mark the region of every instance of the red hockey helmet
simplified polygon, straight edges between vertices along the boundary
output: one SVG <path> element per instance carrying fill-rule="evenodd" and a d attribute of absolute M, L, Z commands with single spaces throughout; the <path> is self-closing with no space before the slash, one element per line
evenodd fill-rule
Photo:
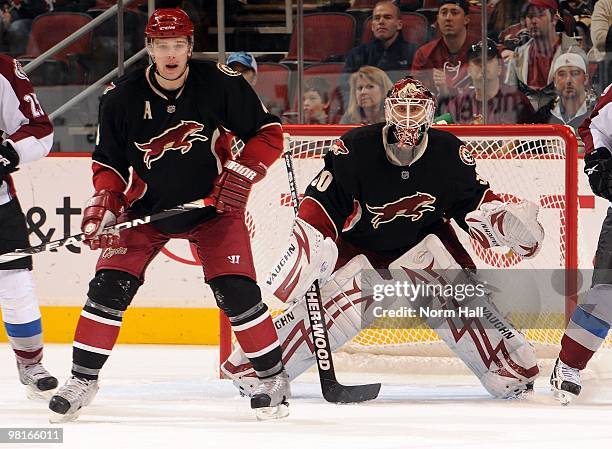
<path fill-rule="evenodd" d="M 145 35 L 147 39 L 158 38 L 165 38 L 186 36 L 193 39 L 194 31 L 194 25 L 184 10 L 177 8 L 161 8 L 154 11 L 153 15 L 149 19 L 145 31 Z"/>
<path fill-rule="evenodd" d="M 419 144 L 422 138 L 432 124 L 435 111 L 435 98 L 432 93 L 417 79 L 410 77 L 406 77 L 394 84 L 393 88 L 389 92 L 385 100 L 385 118 L 388 125 L 393 125 L 393 130 L 396 137 L 402 145 L 406 145 L 411 147 Z"/>

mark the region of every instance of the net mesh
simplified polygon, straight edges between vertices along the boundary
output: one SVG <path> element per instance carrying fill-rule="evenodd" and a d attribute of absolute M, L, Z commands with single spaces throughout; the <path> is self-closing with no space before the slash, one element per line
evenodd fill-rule
<path fill-rule="evenodd" d="M 490 131 L 481 135 L 460 135 L 476 162 L 477 171 L 506 202 L 527 199 L 540 205 L 539 219 L 545 230 L 545 239 L 540 253 L 533 259 L 526 261 L 510 252 L 493 249 L 483 249 L 462 231 L 457 233 L 479 268 L 528 269 L 557 269 L 567 267 L 567 240 L 569 229 L 576 233 L 577 223 L 569 226 L 566 199 L 566 141 L 562 134 L 532 135 L 526 128 L 524 136 L 492 135 Z M 290 235 L 293 215 L 285 165 L 280 160 L 271 167 L 267 177 L 255 187 L 249 205 L 248 219 L 252 237 L 252 246 L 258 277 L 263 278 L 284 249 Z M 386 322 L 378 323 L 362 332 L 342 349 L 348 352 L 367 352 L 396 355 L 446 356 L 451 354 L 433 331 L 418 323 L 392 322 L 399 319 L 385 318 Z M 334 141 L 347 129 L 312 136 L 293 132 L 286 144 L 292 155 L 297 186 L 301 196 L 306 187 L 323 166 L 323 157 Z M 541 356 L 555 355 L 563 333 L 565 317 L 558 309 L 549 313 L 542 313 L 537 316 L 510 316 L 511 321 L 533 342 Z M 264 293 L 264 299 L 276 315 L 282 308 L 282 304 Z"/>

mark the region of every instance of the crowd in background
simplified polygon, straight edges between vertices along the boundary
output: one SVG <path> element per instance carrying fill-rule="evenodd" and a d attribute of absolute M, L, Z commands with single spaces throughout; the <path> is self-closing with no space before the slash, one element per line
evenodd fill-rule
<path fill-rule="evenodd" d="M 612 49 L 612 0 L 493 0 L 486 2 L 488 39 L 483 42 L 479 24 L 482 2 L 463 0 L 404 1 L 383 0 L 370 2 L 372 10 L 366 13 L 372 38 L 356 46 L 344 55 L 334 55 L 333 62 L 342 64 L 341 73 L 334 77 L 310 75 L 304 78 L 302 97 L 303 122 L 315 124 L 342 123 L 373 123 L 384 119 L 383 107 L 384 97 L 394 81 L 409 74 L 423 81 L 437 96 L 437 113 L 456 123 L 483 123 L 485 114 L 487 123 L 562 123 L 575 128 L 592 109 L 598 96 L 610 81 L 608 54 Z M 115 3 L 95 0 L 2 0 L 0 22 L 0 51 L 16 56 L 27 54 L 28 37 L 34 18 L 52 11 L 69 11 L 86 12 Z M 244 73 L 264 102 L 287 123 L 297 123 L 297 93 L 290 92 L 288 104 L 279 106 L 263 92 L 263 79 L 256 64 L 270 60 L 250 53 L 230 51 L 229 65 Z M 401 14 L 408 11 L 422 13 L 429 11 L 423 42 L 408 38 Z M 211 14 L 210 1 L 156 1 L 156 6 L 181 6 L 201 25 Z M 196 52 L 203 44 L 208 28 L 202 25 L 196 40 Z M 145 13 L 146 1 L 136 0 L 127 7 Z M 346 0 L 344 4 L 349 12 L 364 0 Z M 482 112 L 483 98 L 487 104 L 486 114 Z M 295 65 L 287 64 L 295 75 Z M 241 5 L 250 0 L 240 0 Z"/>

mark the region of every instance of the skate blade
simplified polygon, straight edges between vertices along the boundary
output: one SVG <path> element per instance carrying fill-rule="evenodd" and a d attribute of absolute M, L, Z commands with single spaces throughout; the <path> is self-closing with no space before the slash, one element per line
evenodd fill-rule
<path fill-rule="evenodd" d="M 557 389 L 553 387 L 554 388 L 551 388 L 554 397 L 561 405 L 566 406 L 570 404 L 577 396 L 573 394 L 566 391 Z"/>
<path fill-rule="evenodd" d="M 79 411 L 69 414 L 62 414 L 51 411 L 50 410 L 49 421 L 52 424 L 57 424 L 74 421 L 77 419 L 80 413 L 80 409 Z"/>
<path fill-rule="evenodd" d="M 287 417 L 289 413 L 288 403 L 284 402 L 277 406 L 271 407 L 263 407 L 255 409 L 256 418 L 260 421 L 265 421 L 275 419 L 279 419 Z"/>
<path fill-rule="evenodd" d="M 57 388 L 52 389 L 44 391 L 38 389 L 32 386 L 28 385 L 25 386 L 27 398 L 34 401 L 40 401 L 40 402 L 44 401 L 48 403 L 53 395 Z"/>

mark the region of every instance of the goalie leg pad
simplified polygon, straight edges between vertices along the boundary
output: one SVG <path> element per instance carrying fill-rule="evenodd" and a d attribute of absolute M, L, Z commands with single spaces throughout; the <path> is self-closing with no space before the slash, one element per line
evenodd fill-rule
<path fill-rule="evenodd" d="M 496 397 L 507 398 L 516 396 L 530 387 L 539 372 L 534 349 L 526 339 L 489 301 L 487 296 L 478 294 L 481 290 L 474 288 L 474 294 L 459 301 L 452 297 L 419 298 L 417 305 L 422 304 L 429 310 L 441 312 L 423 316 L 426 322 L 478 378 L 490 394 Z M 462 271 L 436 235 L 429 235 L 421 242 L 389 266 L 395 278 L 405 279 L 413 283 L 415 279 L 426 284 L 459 285 L 477 284 L 478 280 L 475 275 Z"/>
<path fill-rule="evenodd" d="M 314 281 L 318 279 L 322 286 L 333 272 L 338 256 L 338 248 L 332 239 L 324 237 L 318 230 L 302 219 L 297 217 L 288 246 L 261 286 L 282 301 L 301 299 Z"/>
<path fill-rule="evenodd" d="M 321 289 L 321 294 L 325 310 L 326 321 L 332 352 L 354 338 L 369 322 L 364 319 L 365 311 L 375 303 L 371 295 L 364 296 L 361 272 L 365 270 L 371 270 L 372 275 L 368 277 L 368 281 L 378 276 L 364 255 L 358 255 L 337 271 Z M 294 303 L 273 321 L 277 330 L 283 353 L 283 361 L 290 380 L 294 379 L 316 363 L 311 335 L 306 300 L 302 298 Z M 252 367 L 241 349 L 237 347 L 221 368 L 224 374 L 234 380 L 235 385 L 245 394 L 249 394 L 257 384 Z"/>

